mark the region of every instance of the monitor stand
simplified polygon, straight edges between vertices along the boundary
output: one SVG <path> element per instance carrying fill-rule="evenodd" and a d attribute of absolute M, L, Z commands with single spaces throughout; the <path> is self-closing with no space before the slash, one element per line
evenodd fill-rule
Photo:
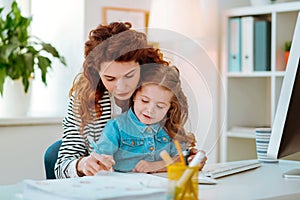
<path fill-rule="evenodd" d="M 283 177 L 286 178 L 296 179 L 300 179 L 300 168 L 296 169 L 293 169 L 288 171 L 284 173 L 283 172 Z"/>

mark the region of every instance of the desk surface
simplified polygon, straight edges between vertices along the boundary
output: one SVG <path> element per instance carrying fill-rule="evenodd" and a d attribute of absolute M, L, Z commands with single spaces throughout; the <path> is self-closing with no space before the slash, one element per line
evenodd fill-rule
<path fill-rule="evenodd" d="M 300 168 L 300 162 L 292 161 L 280 160 L 279 163 L 263 163 L 262 166 L 256 169 L 233 175 L 217 179 L 218 183 L 217 185 L 199 185 L 199 199 L 203 200 L 220 199 L 244 199 L 242 200 L 251 199 L 273 199 L 277 200 L 296 199 L 300 199 L 300 179 L 286 179 L 282 177 L 283 173 L 291 169 Z M 13 200 L 22 200 L 20 193 L 21 189 L 21 185 L 12 185 L 8 186 L 0 186 L 0 199 Z M 165 197 L 160 198 L 165 200 Z M 156 197 L 155 200 L 160 199 Z"/>
<path fill-rule="evenodd" d="M 256 169 L 225 177 L 217 179 L 218 183 L 217 185 L 199 185 L 199 196 L 201 200 L 208 199 L 275 199 L 300 199 L 300 179 L 286 179 L 282 177 L 283 173 L 291 169 L 300 168 L 300 162 L 296 161 L 292 161 L 280 160 L 279 163 L 263 163 L 262 166 Z"/>

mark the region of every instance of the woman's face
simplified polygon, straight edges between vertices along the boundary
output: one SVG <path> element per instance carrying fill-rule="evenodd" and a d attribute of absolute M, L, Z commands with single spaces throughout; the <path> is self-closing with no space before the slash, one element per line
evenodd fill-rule
<path fill-rule="evenodd" d="M 143 85 L 141 89 L 142 90 L 137 91 L 137 92 L 134 98 L 134 110 L 135 114 L 140 121 L 145 124 L 150 125 L 148 124 L 153 124 L 161 121 L 166 115 L 170 107 L 170 104 L 173 93 L 168 90 L 164 89 L 160 86 L 153 84 L 149 84 L 147 85 Z"/>
<path fill-rule="evenodd" d="M 131 97 L 135 90 L 140 78 L 140 67 L 138 63 L 134 61 L 126 62 L 119 62 L 114 61 L 110 62 L 103 62 L 101 65 L 100 77 L 104 85 L 109 92 L 114 95 L 114 97 L 120 100 L 127 100 Z"/>

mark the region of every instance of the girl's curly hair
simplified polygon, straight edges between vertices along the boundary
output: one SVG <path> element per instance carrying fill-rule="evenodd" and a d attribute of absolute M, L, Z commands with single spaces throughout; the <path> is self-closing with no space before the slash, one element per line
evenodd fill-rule
<path fill-rule="evenodd" d="M 162 65 L 154 63 L 155 64 L 148 64 L 141 66 L 141 75 L 140 82 L 137 89 L 133 95 L 134 96 L 136 92 L 141 90 L 144 85 L 154 84 L 160 86 L 165 89 L 173 93 L 170 104 L 170 107 L 167 113 L 165 119 L 161 123 L 162 127 L 164 127 L 169 136 L 173 139 L 177 139 L 179 141 L 188 143 L 191 147 L 195 145 L 195 138 L 193 134 L 187 134 L 184 128 L 184 126 L 188 118 L 188 102 L 181 85 L 179 69 L 175 66 L 166 67 Z M 131 99 L 131 105 L 133 105 L 133 96 Z"/>

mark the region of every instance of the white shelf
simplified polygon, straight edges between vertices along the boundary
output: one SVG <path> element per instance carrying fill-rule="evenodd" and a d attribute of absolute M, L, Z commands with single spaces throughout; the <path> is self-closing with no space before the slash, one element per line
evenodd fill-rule
<path fill-rule="evenodd" d="M 277 77 L 284 77 L 285 73 L 285 71 L 277 71 L 279 72 L 275 72 L 274 76 Z"/>
<path fill-rule="evenodd" d="M 268 71 L 266 72 L 253 72 L 249 73 L 239 72 L 228 72 L 226 76 L 229 77 L 270 77 L 274 76 L 279 77 L 284 77 L 285 73 L 285 71 L 268 72 Z"/>
<path fill-rule="evenodd" d="M 42 125 L 61 124 L 64 117 L 19 117 L 17 118 L 0 118 L 0 127 L 17 126 L 21 126 Z"/>
<path fill-rule="evenodd" d="M 229 72 L 227 75 L 227 77 L 271 77 L 271 72 L 253 72 L 249 73 L 239 72 Z"/>
<path fill-rule="evenodd" d="M 243 159 L 243 156 L 248 159 L 257 156 L 252 152 L 255 152 L 255 130 L 242 131 L 233 129 L 232 127 L 258 127 L 265 126 L 272 127 L 273 120 L 276 110 L 282 82 L 285 74 L 284 46 L 284 42 L 292 39 L 296 21 L 300 7 L 300 2 L 291 2 L 287 3 L 282 3 L 260 6 L 254 6 L 235 8 L 225 11 L 224 14 L 222 30 L 223 34 L 222 42 L 223 46 L 222 65 L 222 72 L 224 83 L 226 103 L 225 113 L 224 133 L 222 134 L 221 151 L 221 162 Z M 242 72 L 228 72 L 228 19 L 234 17 L 243 17 L 246 16 L 252 16 L 264 18 L 271 20 L 271 65 L 269 71 L 255 71 L 246 73 Z"/>
<path fill-rule="evenodd" d="M 267 14 L 285 12 L 298 11 L 300 6 L 300 2 L 289 2 L 287 3 L 280 3 L 267 5 L 257 6 L 251 6 L 235 8 L 228 10 L 224 14 L 232 17 L 237 16 L 260 15 Z"/>
<path fill-rule="evenodd" d="M 227 133 L 227 137 L 245 138 L 247 138 L 251 139 L 255 138 L 255 132 L 256 128 L 254 127 L 232 127 Z"/>
<path fill-rule="evenodd" d="M 251 139 L 255 139 L 255 132 L 254 134 L 250 133 L 245 133 L 233 132 L 229 131 L 231 132 L 227 132 L 227 137 L 240 138 Z"/>

